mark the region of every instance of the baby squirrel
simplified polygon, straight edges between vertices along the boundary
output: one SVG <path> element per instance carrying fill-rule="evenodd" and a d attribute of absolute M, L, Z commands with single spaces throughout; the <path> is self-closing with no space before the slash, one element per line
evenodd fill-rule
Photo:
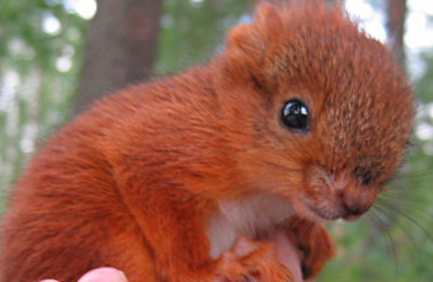
<path fill-rule="evenodd" d="M 131 282 L 293 281 L 291 273 L 277 258 L 277 247 L 260 240 L 278 229 L 294 234 L 301 251 L 304 278 L 314 277 L 334 252 L 333 242 L 321 222 L 338 219 L 355 220 L 371 207 L 383 186 L 399 166 L 411 131 L 414 109 L 411 86 L 385 47 L 358 29 L 340 9 L 317 2 L 287 6 L 265 4 L 260 7 L 252 23 L 238 25 L 230 31 L 224 51 L 216 56 L 208 65 L 192 68 L 180 75 L 128 88 L 102 100 L 50 138 L 31 162 L 16 186 L 3 224 L 1 248 L 1 282 L 33 282 L 43 278 L 53 278 L 66 282 L 71 282 L 90 269 L 102 266 L 110 266 L 123 270 Z"/>

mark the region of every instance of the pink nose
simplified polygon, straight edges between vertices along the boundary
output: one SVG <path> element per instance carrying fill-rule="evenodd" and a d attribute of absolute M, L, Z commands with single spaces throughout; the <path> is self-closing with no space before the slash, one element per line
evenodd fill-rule
<path fill-rule="evenodd" d="M 367 201 L 367 198 L 363 197 L 359 194 L 355 197 L 351 195 L 348 195 L 348 193 L 342 193 L 341 195 L 341 199 L 343 206 L 345 209 L 348 215 L 355 216 L 359 216 L 365 213 L 366 212 L 370 209 L 371 205 L 370 201 Z"/>
<path fill-rule="evenodd" d="M 349 175 L 342 175 L 335 180 L 334 185 L 337 193 L 340 197 L 341 204 L 344 209 L 347 216 L 353 218 L 357 218 L 369 210 L 374 201 L 376 196 L 376 192 L 374 189 L 370 189 L 363 187 L 359 186 L 357 182 Z"/>

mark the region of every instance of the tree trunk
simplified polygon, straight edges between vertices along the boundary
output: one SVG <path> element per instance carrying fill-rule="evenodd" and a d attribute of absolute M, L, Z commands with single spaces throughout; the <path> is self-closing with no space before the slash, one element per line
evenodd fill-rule
<path fill-rule="evenodd" d="M 395 57 L 402 66 L 405 67 L 406 59 L 404 47 L 405 18 L 407 9 L 406 4 L 406 0 L 388 0 L 387 3 L 387 43 L 389 47 L 392 51 Z"/>
<path fill-rule="evenodd" d="M 87 35 L 87 45 L 85 51 L 85 60 L 83 66 L 78 94 L 75 107 L 75 114 L 88 107 L 89 103 L 111 93 L 115 90 L 148 79 L 151 74 L 156 51 L 157 40 L 159 32 L 159 24 L 162 11 L 162 0 L 99 0 L 98 5 L 98 11 L 95 18 L 89 24 Z"/>

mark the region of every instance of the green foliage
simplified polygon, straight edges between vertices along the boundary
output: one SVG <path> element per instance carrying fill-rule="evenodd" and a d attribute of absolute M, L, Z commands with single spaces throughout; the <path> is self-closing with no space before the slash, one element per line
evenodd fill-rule
<path fill-rule="evenodd" d="M 432 103 L 433 101 L 433 52 L 422 53 L 422 59 L 424 62 L 426 69 L 423 76 L 417 81 L 416 87 L 418 95 L 417 96 L 419 100 L 420 98 L 423 104 Z"/>
<path fill-rule="evenodd" d="M 242 15 L 246 15 L 248 11 L 248 0 L 239 0 L 235 1 L 227 0 L 180 1 L 176 0 L 167 0 L 165 6 L 165 12 L 161 20 L 162 26 L 160 36 L 158 58 L 156 69 L 156 74 L 168 74 L 175 73 L 190 65 L 204 62 L 217 51 L 223 47 L 224 36 L 228 28 L 238 23 Z"/>
<path fill-rule="evenodd" d="M 35 144 L 47 136 L 53 127 L 65 121 L 69 115 L 71 102 L 76 85 L 81 57 L 82 36 L 85 21 L 75 13 L 66 11 L 62 1 L 5 0 L 0 2 L 0 84 L 2 88 L 0 99 L 0 168 L 0 183 L 3 192 L 8 190 L 11 184 L 17 177 L 24 163 Z M 43 28 L 49 19 L 55 27 L 51 31 Z M 58 67 L 62 61 L 71 67 Z"/>

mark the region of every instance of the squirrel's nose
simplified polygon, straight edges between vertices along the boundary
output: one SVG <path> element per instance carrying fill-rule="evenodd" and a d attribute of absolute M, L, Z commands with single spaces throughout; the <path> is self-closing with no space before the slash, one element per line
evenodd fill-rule
<path fill-rule="evenodd" d="M 346 193 L 342 193 L 344 194 L 341 194 L 341 198 L 342 204 L 347 214 L 343 217 L 344 219 L 352 221 L 357 219 L 363 214 L 369 210 L 371 206 L 371 201 L 369 201 L 366 197 L 365 199 L 359 195 L 355 197 Z"/>
<path fill-rule="evenodd" d="M 358 201 L 353 199 L 352 197 L 346 197 L 348 196 L 342 198 L 342 200 L 344 208 L 346 209 L 349 214 L 354 215 L 360 215 L 364 213 L 369 209 L 369 205 L 366 205 Z"/>

